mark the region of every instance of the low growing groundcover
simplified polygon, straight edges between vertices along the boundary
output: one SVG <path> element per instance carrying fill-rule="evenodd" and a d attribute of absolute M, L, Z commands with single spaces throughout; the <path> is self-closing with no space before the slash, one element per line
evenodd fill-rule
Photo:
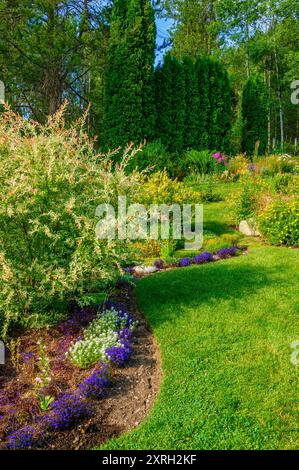
<path fill-rule="evenodd" d="M 137 285 L 137 297 L 139 308 L 146 315 L 160 346 L 162 359 L 163 379 L 160 393 L 153 409 L 141 426 L 129 433 L 107 442 L 101 449 L 298 449 L 298 369 L 290 361 L 292 350 L 290 345 L 295 339 L 298 326 L 298 307 L 296 300 L 298 281 L 298 251 L 293 249 L 268 247 L 253 244 L 249 256 L 241 256 L 228 260 L 164 272 L 140 280 Z"/>

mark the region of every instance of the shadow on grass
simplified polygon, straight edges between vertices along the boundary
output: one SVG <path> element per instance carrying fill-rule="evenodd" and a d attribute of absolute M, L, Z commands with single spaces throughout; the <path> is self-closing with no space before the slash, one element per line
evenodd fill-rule
<path fill-rule="evenodd" d="M 210 220 L 208 221 L 204 221 L 204 230 L 208 230 L 213 232 L 218 235 L 222 235 L 228 233 L 233 233 L 235 232 L 233 228 L 231 228 L 228 224 L 219 222 L 215 220 Z"/>
<path fill-rule="evenodd" d="M 178 315 L 182 314 L 184 307 L 203 307 L 212 303 L 217 305 L 224 301 L 244 300 L 245 304 L 247 299 L 258 291 L 266 287 L 275 289 L 278 281 L 281 289 L 283 286 L 283 271 L 279 265 L 273 268 L 246 266 L 241 266 L 233 261 L 225 260 L 192 268 L 181 268 L 144 278 L 137 286 L 138 303 L 143 311 L 150 312 L 150 322 L 153 328 L 164 322 L 176 319 Z"/>

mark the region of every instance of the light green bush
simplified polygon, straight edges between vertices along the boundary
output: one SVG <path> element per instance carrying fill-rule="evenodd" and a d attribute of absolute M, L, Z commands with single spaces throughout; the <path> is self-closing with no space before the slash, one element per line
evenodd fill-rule
<path fill-rule="evenodd" d="M 272 202 L 260 216 L 258 220 L 258 226 L 260 231 L 269 242 L 274 245 L 280 245 L 299 246 L 299 202 L 298 198 L 293 197 L 285 200 L 279 199 Z"/>
<path fill-rule="evenodd" d="M 61 317 L 68 302 L 85 293 L 101 290 L 117 276 L 122 265 L 130 255 L 124 241 L 98 241 L 95 236 L 96 217 L 95 210 L 100 203 L 109 202 L 115 204 L 119 193 L 127 195 L 129 202 L 138 178 L 136 174 L 125 176 L 125 162 L 129 155 L 112 171 L 111 161 L 108 157 L 96 155 L 91 141 L 83 131 L 83 120 L 67 130 L 64 125 L 62 109 L 43 126 L 23 119 L 9 111 L 0 116 L 0 323 L 3 336 L 12 324 L 24 326 L 39 326 L 56 321 Z"/>
<path fill-rule="evenodd" d="M 186 174 L 193 173 L 206 174 L 215 172 L 215 162 L 212 156 L 212 152 L 209 150 L 204 150 L 200 151 L 193 149 L 187 151 L 183 159 L 183 163 L 182 163 L 184 170 Z"/>

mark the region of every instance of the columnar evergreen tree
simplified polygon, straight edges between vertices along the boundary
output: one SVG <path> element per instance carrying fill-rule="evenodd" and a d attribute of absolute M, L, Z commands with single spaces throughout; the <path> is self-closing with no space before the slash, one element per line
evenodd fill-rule
<path fill-rule="evenodd" d="M 249 77 L 243 89 L 242 102 L 242 117 L 243 121 L 242 144 L 242 150 L 251 156 L 254 153 L 257 143 L 259 143 L 259 153 L 262 154 L 266 151 L 268 140 L 268 95 L 266 86 L 261 78 L 257 74 Z"/>
<path fill-rule="evenodd" d="M 101 141 L 106 143 L 112 145 L 119 139 L 124 138 L 124 124 L 122 120 L 122 114 L 120 113 L 121 101 L 125 93 L 123 82 L 119 80 L 119 77 L 124 77 L 127 54 L 125 44 L 125 37 L 127 10 L 127 0 L 115 0 L 113 6 L 111 18 L 107 73 L 105 81 L 104 108 L 104 118 L 103 133 Z"/>
<path fill-rule="evenodd" d="M 185 123 L 185 91 L 184 70 L 182 64 L 173 56 L 167 54 L 162 67 L 158 67 L 156 71 L 156 92 L 157 114 L 157 132 L 162 142 L 168 147 L 170 151 L 180 153 L 184 147 Z"/>
<path fill-rule="evenodd" d="M 113 147 L 126 144 L 131 141 L 138 143 L 153 136 L 155 124 L 155 113 L 153 71 L 155 44 L 155 25 L 153 9 L 149 0 L 115 0 L 111 20 L 111 33 L 109 48 L 109 64 L 106 81 L 104 127 L 104 134 L 103 139 L 106 145 Z"/>
<path fill-rule="evenodd" d="M 230 129 L 231 123 L 232 106 L 231 105 L 231 89 L 227 72 L 219 62 L 212 59 L 208 59 L 209 85 L 209 110 L 207 122 L 208 127 L 209 141 L 208 148 L 212 149 L 223 150 L 227 147 L 228 141 L 228 134 Z"/>
<path fill-rule="evenodd" d="M 170 150 L 180 153 L 185 149 L 191 148 L 200 150 L 209 148 L 223 150 L 227 148 L 229 131 L 231 124 L 231 90 L 227 72 L 220 63 L 207 57 L 199 58 L 195 63 L 189 58 L 184 58 L 182 62 L 170 55 L 166 55 L 163 66 L 158 67 L 155 74 L 157 110 L 158 114 L 157 125 L 157 135 Z"/>
<path fill-rule="evenodd" d="M 195 68 L 194 61 L 188 57 L 183 58 L 183 65 L 185 81 L 185 104 L 186 110 L 185 114 L 184 135 L 184 148 L 190 148 L 197 149 L 199 145 L 200 101 L 199 100 L 199 90 Z"/>
<path fill-rule="evenodd" d="M 209 75 L 208 58 L 199 58 L 195 64 L 195 68 L 197 80 L 199 100 L 198 117 L 198 149 L 207 149 L 209 144 L 209 139 L 208 118 L 210 110 L 209 89 Z"/>

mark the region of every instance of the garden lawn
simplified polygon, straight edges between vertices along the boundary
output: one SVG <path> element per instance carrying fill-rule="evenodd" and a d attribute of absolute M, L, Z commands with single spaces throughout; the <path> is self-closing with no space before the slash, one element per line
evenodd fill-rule
<path fill-rule="evenodd" d="M 102 449 L 293 449 L 299 447 L 298 367 L 291 363 L 291 343 L 299 337 L 298 318 L 298 288 L 299 256 L 298 250 L 265 246 L 247 237 L 244 242 L 249 242 L 249 254 L 213 263 L 168 271 L 144 278 L 138 282 L 136 290 L 139 307 L 148 320 L 159 343 L 162 359 L 163 378 L 160 392 L 155 405 L 146 420 L 132 432 L 107 442 Z M 236 188 L 235 184 L 225 184 L 225 199 L 219 203 L 204 204 L 204 227 L 220 235 L 231 232 L 231 220 L 228 208 L 230 198 Z"/>
<path fill-rule="evenodd" d="M 298 338 L 298 250 L 257 246 L 247 255 L 205 265 L 178 269 L 145 278 L 138 283 L 137 294 L 139 307 L 147 318 L 160 345 L 164 377 L 156 404 L 148 417 L 136 430 L 106 444 L 105 449 L 275 449 L 298 448 L 298 369 L 290 361 L 291 350 L 290 343 Z"/>

